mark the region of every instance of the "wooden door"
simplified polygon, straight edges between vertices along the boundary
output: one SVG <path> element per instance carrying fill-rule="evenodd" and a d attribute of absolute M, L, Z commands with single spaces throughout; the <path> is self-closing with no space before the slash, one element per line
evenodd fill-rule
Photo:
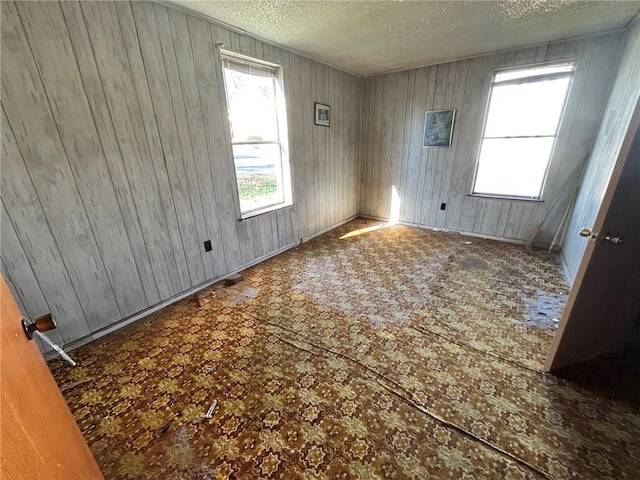
<path fill-rule="evenodd" d="M 35 479 L 58 480 L 83 480 L 104 479 L 35 342 L 28 340 L 22 330 L 21 323 L 22 316 L 4 280 L 0 275 L 0 345 L 1 393 L 0 446 L 2 480 L 31 480 Z"/>
<path fill-rule="evenodd" d="M 580 266 L 549 355 L 545 367 L 549 372 L 609 350 L 624 341 L 640 311 L 640 102 L 638 102 L 594 226 L 583 225 L 598 233 L 594 243 L 585 238 L 585 242 L 589 242 Z M 621 243 L 617 245 L 606 239 L 606 235 L 623 238 Z M 579 232 L 568 232 L 570 236 Z"/>

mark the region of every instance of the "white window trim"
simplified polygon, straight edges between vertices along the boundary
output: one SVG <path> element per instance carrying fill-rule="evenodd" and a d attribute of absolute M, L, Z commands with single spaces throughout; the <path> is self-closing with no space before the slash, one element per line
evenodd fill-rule
<path fill-rule="evenodd" d="M 466 196 L 490 199 L 531 202 L 544 202 L 544 194 L 550 168 L 554 158 L 558 137 L 562 127 L 578 66 L 578 58 L 570 58 L 561 60 L 493 69 L 489 78 L 489 82 L 488 89 L 489 91 L 484 113 L 483 124 L 479 141 L 479 145 L 476 154 L 476 158 L 470 191 Z M 476 180 L 479 168 L 479 162 L 486 130 L 489 111 L 491 104 L 491 100 L 495 83 L 494 79 L 497 74 L 504 72 L 537 68 L 547 66 L 562 65 L 565 64 L 573 64 L 573 71 L 567 75 L 571 77 L 571 81 L 567 89 L 562 110 L 554 136 L 554 140 L 544 174 L 539 193 L 537 196 L 525 196 L 505 195 L 475 192 Z M 499 82 L 499 84 L 512 83 L 516 83 L 518 80 Z M 514 137 L 490 137 L 493 138 L 516 138 Z M 529 136 L 525 138 L 534 138 L 537 136 Z"/>
<path fill-rule="evenodd" d="M 231 133 L 228 123 L 230 121 L 226 117 L 229 144 L 231 148 L 230 160 L 232 168 L 237 212 L 239 213 L 238 220 L 240 221 L 289 207 L 294 206 L 291 170 L 289 155 L 288 129 L 286 103 L 284 91 L 283 70 L 282 65 L 277 64 L 222 48 L 219 49 L 222 80 L 225 96 L 225 104 L 228 111 L 228 102 L 226 94 L 226 82 L 224 76 L 224 60 L 227 56 L 237 60 L 245 61 L 250 65 L 265 66 L 276 70 L 275 78 L 277 87 L 275 92 L 276 114 L 279 141 L 232 142 Z M 235 168 L 235 163 L 233 153 L 233 146 L 244 144 L 280 144 L 281 170 L 283 194 L 283 201 L 251 210 L 242 212 Z"/>

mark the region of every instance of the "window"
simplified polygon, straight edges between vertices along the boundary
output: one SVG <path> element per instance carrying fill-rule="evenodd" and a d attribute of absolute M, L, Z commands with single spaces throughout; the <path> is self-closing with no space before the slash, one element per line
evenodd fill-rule
<path fill-rule="evenodd" d="M 503 70 L 494 73 L 472 194 L 536 200 L 540 199 L 548 167 L 575 67 L 573 61 L 518 69 Z"/>
<path fill-rule="evenodd" d="M 235 169 L 241 213 L 243 218 L 275 209 L 291 203 L 290 177 L 286 152 L 283 147 L 286 143 L 286 123 L 284 103 L 279 75 L 280 67 L 228 52 L 222 52 L 222 60 Z"/>

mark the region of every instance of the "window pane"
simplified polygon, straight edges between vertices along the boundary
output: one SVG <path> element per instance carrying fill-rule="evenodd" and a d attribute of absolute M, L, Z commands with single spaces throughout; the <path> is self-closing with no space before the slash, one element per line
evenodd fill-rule
<path fill-rule="evenodd" d="M 277 70 L 276 68 L 259 63 L 246 59 L 237 58 L 221 54 L 221 58 L 223 59 L 223 66 L 226 68 L 243 73 L 246 73 L 252 75 L 272 77 L 277 77 Z"/>
<path fill-rule="evenodd" d="M 490 104 L 484 136 L 489 137 L 520 136 L 555 135 L 562 111 L 567 90 L 571 80 L 569 77 L 555 80 L 535 82 L 513 85 L 494 85 L 491 96 Z"/>
<path fill-rule="evenodd" d="M 280 146 L 276 144 L 262 144 L 260 145 L 234 145 L 233 150 L 241 210 L 244 213 L 264 208 L 284 202 L 284 191 L 282 183 L 282 174 L 280 150 Z"/>
<path fill-rule="evenodd" d="M 562 64 L 547 65 L 523 69 L 501 71 L 495 75 L 494 82 L 499 82 L 519 79 L 544 75 L 573 72 L 575 68 L 574 62 Z"/>
<path fill-rule="evenodd" d="M 480 156 L 476 178 L 474 193 L 538 198 L 553 145 L 554 138 L 519 138 L 517 139 L 485 139 L 482 143 Z"/>
<path fill-rule="evenodd" d="M 275 99 L 275 85 L 276 79 L 269 77 L 252 75 L 224 68 L 224 71 L 232 138 L 232 142 L 261 141 L 279 141 Z"/>

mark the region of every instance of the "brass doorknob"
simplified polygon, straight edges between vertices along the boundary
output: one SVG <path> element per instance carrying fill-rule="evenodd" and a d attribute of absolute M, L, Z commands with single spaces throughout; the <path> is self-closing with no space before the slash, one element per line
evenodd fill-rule
<path fill-rule="evenodd" d="M 590 242 L 596 242 L 599 234 L 591 229 L 585 227 L 580 230 L 579 235 L 583 237 L 588 237 Z M 615 245 L 622 245 L 622 238 L 617 236 L 613 236 L 609 234 L 602 237 L 602 241 L 605 241 Z"/>
<path fill-rule="evenodd" d="M 607 241 L 615 245 L 621 245 L 622 243 L 622 239 L 623 238 L 614 236 L 608 235 L 607 235 L 603 237 L 603 241 Z"/>

